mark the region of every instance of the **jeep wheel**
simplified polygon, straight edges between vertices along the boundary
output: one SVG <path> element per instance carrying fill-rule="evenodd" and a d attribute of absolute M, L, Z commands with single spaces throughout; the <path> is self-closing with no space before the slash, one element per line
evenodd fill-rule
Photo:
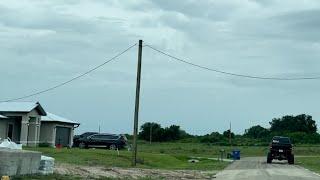
<path fill-rule="evenodd" d="M 290 164 L 294 164 L 294 155 L 290 155 L 288 158 L 288 163 Z"/>
<path fill-rule="evenodd" d="M 113 144 L 109 146 L 109 149 L 112 150 L 116 150 L 117 148 L 118 147 L 114 144 Z"/>
<path fill-rule="evenodd" d="M 272 163 L 272 157 L 271 153 L 268 153 L 267 157 L 267 161 L 268 165 L 270 163 Z"/>

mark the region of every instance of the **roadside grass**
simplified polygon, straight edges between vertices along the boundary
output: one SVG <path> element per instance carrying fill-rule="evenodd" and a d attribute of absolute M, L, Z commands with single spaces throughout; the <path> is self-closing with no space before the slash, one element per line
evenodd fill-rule
<path fill-rule="evenodd" d="M 220 156 L 220 150 L 225 150 L 226 153 L 230 153 L 232 150 L 237 149 L 241 151 L 241 156 L 243 157 L 254 156 L 263 156 L 267 155 L 268 147 L 258 146 L 238 146 L 240 147 L 232 146 L 218 146 L 210 144 L 200 143 L 154 143 L 150 144 L 146 142 L 140 142 L 139 146 L 138 147 L 139 152 L 154 153 L 166 154 L 177 155 L 181 154 L 191 157 L 189 156 L 196 157 L 196 156 L 203 157 L 216 157 Z"/>
<path fill-rule="evenodd" d="M 212 158 L 219 157 L 221 149 L 224 149 L 226 153 L 230 152 L 234 149 L 239 149 L 241 152 L 241 157 L 266 156 L 269 147 L 261 146 L 242 146 L 238 147 L 224 146 L 217 146 L 209 144 L 191 143 L 154 143 L 150 144 L 146 142 L 139 142 L 138 149 L 138 161 L 137 168 L 161 169 L 170 170 L 201 170 L 218 171 L 223 169 L 230 163 L 215 161 L 216 160 L 201 159 L 199 163 L 189 163 L 188 160 L 192 157 L 208 157 Z M 113 151 L 104 149 L 84 149 L 74 148 L 70 149 L 66 148 L 59 149 L 39 147 L 35 148 L 29 148 L 25 147 L 23 149 L 39 151 L 48 156 L 54 157 L 57 163 L 73 164 L 75 165 L 92 166 L 115 167 L 131 168 L 131 161 L 132 153 L 126 150 L 121 150 L 118 155 L 117 151 Z M 320 173 L 320 167 L 317 162 L 320 162 L 320 146 L 299 145 L 294 147 L 294 151 L 296 158 L 296 164 L 304 167 L 316 172 Z M 58 175 L 51 175 L 54 177 L 48 176 L 38 176 L 39 179 L 46 177 L 46 179 L 77 179 L 77 177 Z M 38 178 L 30 178 L 34 180 Z M 145 179 L 150 179 L 147 176 Z"/>
<path fill-rule="evenodd" d="M 51 174 L 53 175 L 36 175 L 20 176 L 15 176 L 10 179 L 17 180 L 79 180 L 83 179 L 83 178 L 75 176 L 67 175 Z"/>
<path fill-rule="evenodd" d="M 35 175 L 21 176 L 17 176 L 10 178 L 13 180 L 82 180 L 85 178 L 76 176 L 68 175 L 53 174 L 51 175 Z M 120 180 L 119 178 L 102 177 L 96 178 L 92 177 L 88 177 L 85 179 L 102 180 Z M 140 177 L 142 178 L 138 178 L 138 180 L 154 180 L 154 178 L 150 177 Z M 126 178 L 122 178 L 121 180 L 126 180 Z M 128 178 L 127 178 L 128 180 L 130 179 Z"/>
<path fill-rule="evenodd" d="M 306 168 L 314 172 L 319 173 L 320 173 L 320 166 L 319 164 L 320 160 L 320 156 L 316 157 L 318 156 L 312 156 L 308 157 L 297 157 L 295 158 L 296 164 Z"/>
<path fill-rule="evenodd" d="M 116 151 L 112 151 L 104 149 L 80 149 L 76 148 L 70 149 L 65 148 L 61 149 L 47 148 L 42 148 L 26 148 L 24 149 L 39 151 L 48 156 L 54 157 L 58 163 L 62 163 L 79 165 L 92 166 L 119 167 L 127 168 L 131 167 L 131 159 L 132 153 L 128 151 L 124 150 L 120 151 L 119 156 Z M 151 168 L 173 170 L 220 170 L 226 167 L 229 164 L 226 162 L 221 162 L 213 160 L 202 160 L 198 163 L 188 163 L 189 157 L 187 154 L 164 154 L 158 153 L 138 152 L 138 161 L 137 168 Z"/>
<path fill-rule="evenodd" d="M 215 157 L 218 157 L 220 154 L 220 150 L 225 150 L 225 152 L 230 153 L 232 150 L 237 149 L 241 151 L 241 157 L 265 156 L 267 155 L 269 148 L 268 146 L 218 146 L 210 144 L 200 143 L 152 143 L 151 145 L 147 142 L 140 142 L 138 148 L 140 152 L 170 154 L 174 155 L 175 154 L 181 154 L 189 156 Z M 320 145 L 294 145 L 294 154 L 300 156 L 316 156 L 320 154 Z"/>

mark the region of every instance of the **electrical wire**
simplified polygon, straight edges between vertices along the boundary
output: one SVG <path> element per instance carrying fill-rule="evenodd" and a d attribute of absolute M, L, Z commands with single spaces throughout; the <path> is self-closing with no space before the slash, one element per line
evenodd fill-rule
<path fill-rule="evenodd" d="M 40 91 L 35 92 L 31 94 L 20 97 L 10 99 L 6 100 L 0 101 L 0 103 L 3 102 L 10 102 L 24 99 L 38 95 L 48 92 L 65 85 L 70 83 L 90 73 L 94 71 L 111 62 L 119 57 L 131 49 L 138 44 L 136 43 L 133 45 L 132 45 L 123 51 L 117 54 L 113 57 L 102 63 L 103 64 L 98 65 L 91 69 L 69 80 L 63 82 L 56 85 Z"/>
<path fill-rule="evenodd" d="M 180 58 L 176 57 L 165 52 L 155 48 L 150 45 L 147 45 L 145 46 L 159 53 L 171 58 L 172 59 L 189 65 L 203 69 L 217 73 L 233 76 L 244 78 L 256 79 L 263 80 L 271 80 L 288 81 L 307 80 L 315 80 L 320 79 L 320 77 L 307 77 L 289 78 L 273 77 L 257 76 L 241 74 L 234 73 L 220 70 L 207 67 L 202 65 L 196 64 Z"/>

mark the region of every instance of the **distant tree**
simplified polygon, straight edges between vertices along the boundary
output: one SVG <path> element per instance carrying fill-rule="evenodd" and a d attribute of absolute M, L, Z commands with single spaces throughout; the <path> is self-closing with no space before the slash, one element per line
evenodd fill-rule
<path fill-rule="evenodd" d="M 150 132 L 152 136 L 152 141 L 160 142 L 165 141 L 169 141 L 178 140 L 184 138 L 190 137 L 190 135 L 185 132 L 186 131 L 180 129 L 180 126 L 174 125 L 164 128 L 162 128 L 160 124 L 148 122 L 146 123 L 144 123 L 140 128 L 139 138 L 144 140 L 149 141 L 150 139 Z"/>
<path fill-rule="evenodd" d="M 218 132 L 213 132 L 210 134 L 208 134 L 200 137 L 200 142 L 205 143 L 219 143 L 223 141 L 224 141 L 224 139 L 223 135 Z"/>
<path fill-rule="evenodd" d="M 315 133 L 317 132 L 317 128 L 316 121 L 314 121 L 310 115 L 300 114 L 302 115 L 292 116 L 285 116 L 281 118 L 277 118 L 273 119 L 270 123 L 271 126 L 270 131 L 273 132 L 300 132 L 311 133 Z"/>
<path fill-rule="evenodd" d="M 230 130 L 227 130 L 223 132 L 223 136 L 227 138 L 229 138 L 230 134 Z M 235 136 L 235 135 L 232 131 L 231 133 L 231 138 L 234 138 Z"/>
<path fill-rule="evenodd" d="M 164 136 L 163 138 L 167 141 L 177 140 L 180 139 L 181 135 L 180 126 L 175 125 L 171 125 L 171 126 L 164 129 Z"/>
<path fill-rule="evenodd" d="M 162 141 L 163 136 L 164 132 L 164 130 L 165 129 L 161 128 L 161 125 L 156 123 L 150 122 L 146 122 L 148 123 L 144 123 L 140 128 L 139 138 L 145 140 L 149 141 L 150 139 L 150 131 L 152 134 L 152 141 Z"/>
<path fill-rule="evenodd" d="M 244 136 L 256 139 L 263 138 L 267 137 L 269 134 L 269 130 L 265 128 L 260 126 L 261 125 L 255 125 L 257 126 L 253 126 L 248 129 L 245 130 Z"/>
<path fill-rule="evenodd" d="M 180 139 L 191 138 L 195 136 L 189 134 L 184 130 L 180 129 Z"/>

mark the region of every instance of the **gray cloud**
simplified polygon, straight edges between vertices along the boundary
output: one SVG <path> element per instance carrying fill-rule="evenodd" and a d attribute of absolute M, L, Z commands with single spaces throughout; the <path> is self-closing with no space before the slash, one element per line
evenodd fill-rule
<path fill-rule="evenodd" d="M 121 1 L 91 1 L 87 0 L 75 1 L 10 1 L 0 1 L 0 63 L 1 99 L 20 96 L 48 87 L 69 79 L 106 60 L 140 39 L 171 54 L 205 66 L 232 72 L 259 76 L 288 77 L 315 76 L 320 75 L 319 69 L 318 54 L 320 46 L 318 32 L 320 27 L 317 19 L 319 15 L 320 3 L 315 0 L 302 1 L 282 0 L 265 1 L 261 0 L 244 1 L 240 0 L 168 1 L 156 1 L 150 0 L 125 2 Z M 240 133 L 249 126 L 259 123 L 266 126 L 273 117 L 289 114 L 308 113 L 319 119 L 320 115 L 317 109 L 317 92 L 320 87 L 316 81 L 294 82 L 259 81 L 226 76 L 202 70 L 173 61 L 144 47 L 143 52 L 143 73 L 141 107 L 141 122 L 155 121 L 165 125 L 176 123 L 192 133 L 202 134 L 214 131 L 222 131 L 228 128 L 229 121 L 233 122 L 236 132 Z M 78 131 L 95 131 L 100 123 L 105 132 L 131 132 L 135 87 L 135 77 L 137 53 L 136 48 L 123 55 L 119 60 L 109 64 L 86 77 L 57 90 L 28 100 L 39 101 L 50 111 L 78 121 L 82 124 Z"/>

